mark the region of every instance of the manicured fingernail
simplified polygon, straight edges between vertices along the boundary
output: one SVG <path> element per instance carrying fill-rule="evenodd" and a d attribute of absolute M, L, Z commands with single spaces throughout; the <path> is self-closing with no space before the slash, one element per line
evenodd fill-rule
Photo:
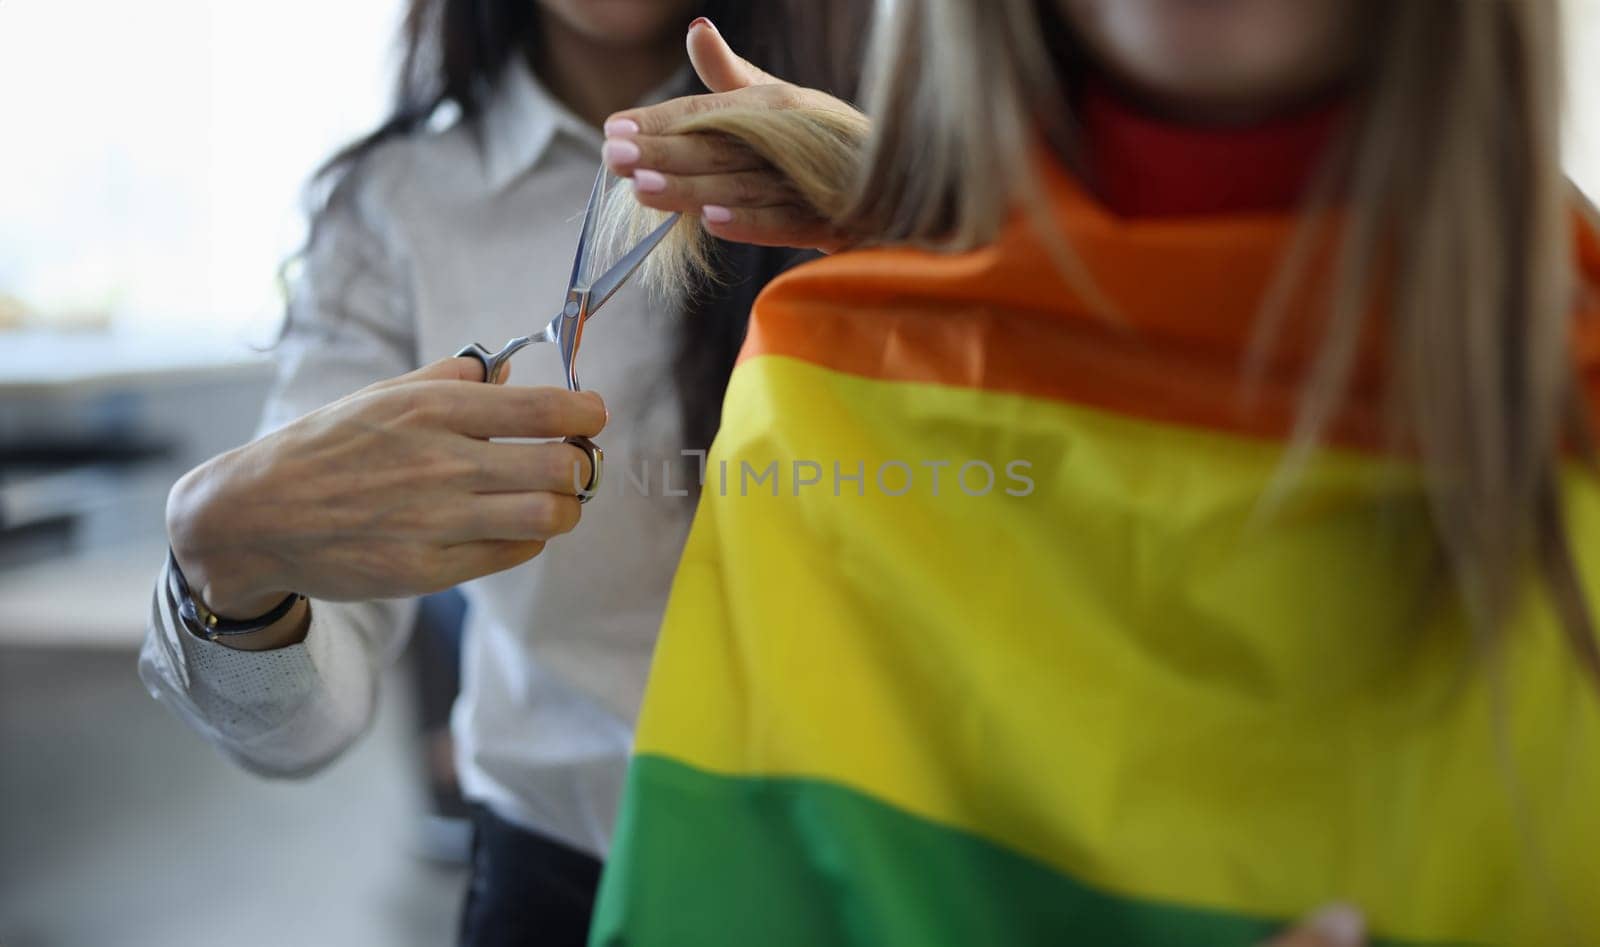
<path fill-rule="evenodd" d="M 1361 947 L 1365 937 L 1365 922 L 1361 913 L 1354 907 L 1344 904 L 1333 904 L 1320 909 L 1307 920 L 1306 927 L 1321 937 L 1326 943 L 1335 947 Z"/>
<path fill-rule="evenodd" d="M 659 172 L 646 169 L 636 169 L 633 173 L 632 178 L 634 190 L 641 193 L 658 193 L 665 190 L 667 185 L 666 178 Z"/>
<path fill-rule="evenodd" d="M 636 143 L 623 139 L 609 139 L 604 144 L 602 150 L 603 161 L 610 165 L 623 165 L 630 164 L 639 160 L 641 156 L 640 148 Z"/>
<path fill-rule="evenodd" d="M 604 123 L 603 130 L 607 137 L 625 137 L 638 134 L 640 130 L 638 123 L 632 119 L 624 118 L 613 118 Z"/>
<path fill-rule="evenodd" d="M 702 209 L 702 214 L 705 221 L 718 224 L 730 222 L 733 218 L 733 214 L 728 208 L 717 205 L 705 205 Z"/>
<path fill-rule="evenodd" d="M 703 26 L 711 29 L 715 32 L 716 28 L 710 19 L 700 16 L 691 21 L 686 31 L 693 31 L 696 27 Z"/>

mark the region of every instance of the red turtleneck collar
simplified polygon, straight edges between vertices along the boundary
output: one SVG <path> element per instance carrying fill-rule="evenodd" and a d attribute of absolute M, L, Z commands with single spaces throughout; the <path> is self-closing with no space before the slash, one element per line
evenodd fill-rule
<path fill-rule="evenodd" d="M 1123 217 L 1165 217 L 1285 211 L 1293 208 L 1309 183 L 1347 106 L 1338 98 L 1260 124 L 1238 127 L 1204 127 L 1155 118 L 1101 83 L 1090 82 L 1079 99 L 1091 187 L 1108 209 Z"/>

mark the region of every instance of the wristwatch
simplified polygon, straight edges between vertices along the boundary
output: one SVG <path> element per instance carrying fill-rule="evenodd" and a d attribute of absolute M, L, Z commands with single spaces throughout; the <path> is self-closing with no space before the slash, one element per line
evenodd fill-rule
<path fill-rule="evenodd" d="M 224 618 L 209 609 L 195 597 L 173 553 L 169 547 L 168 571 L 170 592 L 177 604 L 179 617 L 188 631 L 209 641 L 215 641 L 219 638 L 246 634 L 269 627 L 286 616 L 306 596 L 292 593 L 270 611 L 254 619 L 240 620 Z"/>

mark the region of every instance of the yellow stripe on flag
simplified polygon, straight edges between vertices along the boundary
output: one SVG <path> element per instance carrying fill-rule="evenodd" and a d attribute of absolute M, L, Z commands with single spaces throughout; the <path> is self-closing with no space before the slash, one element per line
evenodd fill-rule
<path fill-rule="evenodd" d="M 734 375 L 699 514 L 674 588 L 638 738 L 638 750 L 726 774 L 813 777 L 838 783 L 930 821 L 973 832 L 1113 893 L 1253 914 L 1289 916 L 1335 897 L 1355 901 L 1392 937 L 1480 942 L 1570 942 L 1570 930 L 1600 930 L 1600 900 L 1574 886 L 1600 873 L 1600 713 L 1544 607 L 1532 603 L 1514 633 L 1507 682 L 1519 697 L 1505 723 L 1512 767 L 1496 751 L 1493 703 L 1437 590 L 1417 487 L 1409 475 L 1363 454 L 1325 451 L 1299 479 L 1305 497 L 1268 512 L 1257 505 L 1281 458 L 1276 444 L 1128 419 L 1025 396 L 863 378 L 769 355 L 744 362 Z M 1600 589 L 1600 490 L 1574 476 L 1569 510 L 1591 589 Z M 954 478 L 969 462 L 987 463 L 997 479 L 986 496 L 970 496 Z M 1007 496 L 1009 462 L 1027 461 L 1032 495 Z M 982 469 L 969 466 L 967 487 L 982 486 Z"/>

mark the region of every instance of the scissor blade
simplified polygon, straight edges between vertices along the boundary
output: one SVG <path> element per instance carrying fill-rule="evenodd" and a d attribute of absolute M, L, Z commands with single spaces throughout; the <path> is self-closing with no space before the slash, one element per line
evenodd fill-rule
<path fill-rule="evenodd" d="M 634 273 L 677 223 L 681 215 L 674 212 L 605 272 L 591 287 L 588 310 L 589 315 L 593 315 Z"/>
<path fill-rule="evenodd" d="M 595 221 L 599 214 L 607 176 L 607 168 L 603 163 L 597 173 L 585 211 L 576 251 L 573 268 L 568 288 L 569 292 L 581 286 L 587 259 L 590 254 Z"/>

